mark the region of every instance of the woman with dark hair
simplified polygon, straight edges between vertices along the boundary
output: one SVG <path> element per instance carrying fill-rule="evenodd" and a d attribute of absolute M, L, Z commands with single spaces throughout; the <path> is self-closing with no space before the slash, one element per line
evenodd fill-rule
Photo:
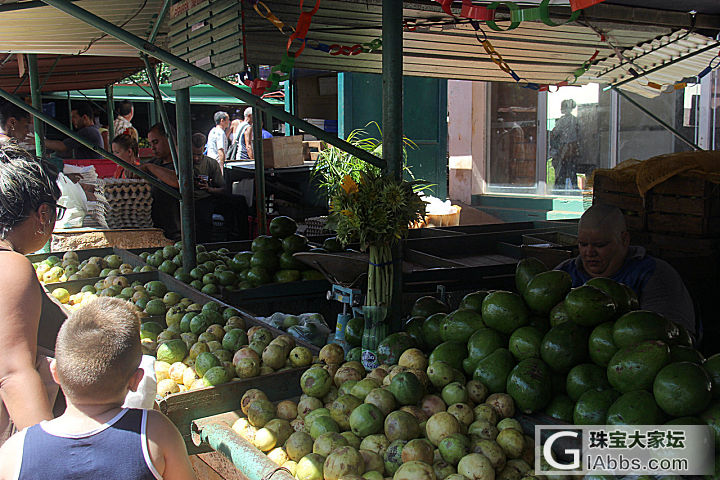
<path fill-rule="evenodd" d="M 0 143 L 8 141 L 13 138 L 16 142 L 20 142 L 24 140 L 28 134 L 31 124 L 31 117 L 29 113 L 13 104 L 9 102 L 0 105 Z"/>
<path fill-rule="evenodd" d="M 56 176 L 27 152 L 12 143 L 0 143 L 0 244 L 0 283 L 4 292 L 0 297 L 0 397 L 0 445 L 12 434 L 15 428 L 21 429 L 52 418 L 51 400 L 58 391 L 48 391 L 53 384 L 49 371 L 49 359 L 39 353 L 38 342 L 40 320 L 43 313 L 47 314 L 53 305 L 44 293 L 31 263 L 24 255 L 41 249 L 51 237 L 55 223 L 63 209 L 56 204 L 60 193 L 55 181 Z"/>
<path fill-rule="evenodd" d="M 111 147 L 112 153 L 128 163 L 135 165 L 140 165 L 138 143 L 133 137 L 128 134 L 120 134 L 113 139 Z M 124 168 L 118 165 L 113 178 L 135 178 L 132 174 L 128 175 Z"/>

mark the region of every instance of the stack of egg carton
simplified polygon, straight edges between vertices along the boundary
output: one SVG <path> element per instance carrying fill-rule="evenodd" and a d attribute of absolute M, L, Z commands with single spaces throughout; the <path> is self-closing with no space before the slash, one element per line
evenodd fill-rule
<path fill-rule="evenodd" d="M 105 219 L 109 228 L 113 229 L 134 228 L 149 228 L 153 226 L 151 215 L 152 205 L 151 187 L 145 180 L 135 179 L 109 179 L 104 179 L 103 194 L 109 206 L 105 213 Z"/>

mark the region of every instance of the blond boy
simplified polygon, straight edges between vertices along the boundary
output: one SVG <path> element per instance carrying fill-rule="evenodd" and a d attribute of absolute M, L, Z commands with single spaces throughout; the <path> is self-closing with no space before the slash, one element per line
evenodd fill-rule
<path fill-rule="evenodd" d="M 56 346 L 56 358 L 51 365 L 51 372 L 56 382 L 61 385 L 67 400 L 67 409 L 62 416 L 25 429 L 11 437 L 0 449 L 0 479 L 99 479 L 128 480 L 162 478 L 169 480 L 195 479 L 180 432 L 168 419 L 157 411 L 121 408 L 127 393 L 135 390 L 143 375 L 143 370 L 138 368 L 142 356 L 139 333 L 139 316 L 134 306 L 122 300 L 102 296 L 74 312 L 59 330 Z"/>

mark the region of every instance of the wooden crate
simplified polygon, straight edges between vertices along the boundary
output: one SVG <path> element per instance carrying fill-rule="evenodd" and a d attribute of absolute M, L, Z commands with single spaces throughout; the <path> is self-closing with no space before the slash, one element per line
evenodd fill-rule
<path fill-rule="evenodd" d="M 614 206 L 621 209 L 625 217 L 628 230 L 632 232 L 638 232 L 645 231 L 647 227 L 646 201 L 640 196 L 636 186 L 633 182 L 620 182 L 603 175 L 596 175 L 594 179 L 593 192 L 593 204 L 604 204 Z"/>
<path fill-rule="evenodd" d="M 263 140 L 263 152 L 264 164 L 266 168 L 283 168 L 295 166 L 301 166 L 304 164 L 303 157 L 303 144 L 301 135 L 292 136 L 276 137 Z"/>

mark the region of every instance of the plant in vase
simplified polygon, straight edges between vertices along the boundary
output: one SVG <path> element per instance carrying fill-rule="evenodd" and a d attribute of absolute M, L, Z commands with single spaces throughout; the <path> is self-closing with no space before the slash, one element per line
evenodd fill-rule
<path fill-rule="evenodd" d="M 369 252 L 368 281 L 364 310 L 366 325 L 363 341 L 363 363 L 366 368 L 374 368 L 376 362 L 374 350 L 387 333 L 385 318 L 392 299 L 392 288 L 394 273 L 392 254 L 392 247 L 403 238 L 407 236 L 410 226 L 424 218 L 426 205 L 417 192 L 424 186 L 424 182 L 399 180 L 373 172 L 360 172 L 358 182 L 347 174 L 332 197 L 329 224 L 336 230 L 338 239 L 344 243 L 359 242 L 361 250 Z"/>

